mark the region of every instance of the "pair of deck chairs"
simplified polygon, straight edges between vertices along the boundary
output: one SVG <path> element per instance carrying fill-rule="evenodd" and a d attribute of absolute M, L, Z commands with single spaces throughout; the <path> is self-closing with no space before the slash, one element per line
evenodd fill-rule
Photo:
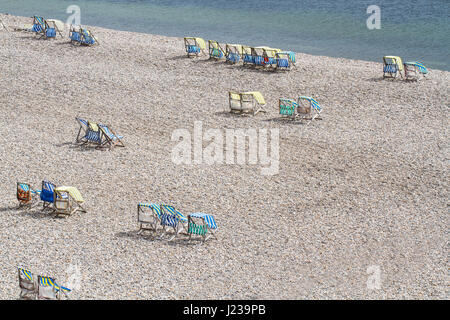
<path fill-rule="evenodd" d="M 265 110 L 266 102 L 264 98 L 261 93 L 257 91 L 247 92 L 241 92 L 241 93 L 234 91 L 229 91 L 229 102 L 230 112 L 240 114 L 250 114 L 255 115 L 259 112 L 268 112 Z"/>
<path fill-rule="evenodd" d="M 203 39 L 199 37 L 184 37 L 184 43 L 186 52 L 188 57 L 193 57 L 193 56 L 197 57 L 206 50 L 206 45 L 204 39 Z"/>
<path fill-rule="evenodd" d="M 33 25 L 30 31 L 34 32 L 35 33 L 40 36 L 40 38 L 50 39 L 52 38 L 56 38 L 58 32 L 61 37 L 63 37 L 61 32 L 57 26 L 56 22 L 54 20 L 50 21 L 48 21 L 42 17 L 37 16 L 33 16 Z"/>
<path fill-rule="evenodd" d="M 30 271 L 22 267 L 18 267 L 18 272 L 20 292 L 19 298 L 23 300 L 33 300 L 37 299 L 42 300 L 60 300 L 63 293 L 68 299 L 68 295 L 72 290 L 68 288 L 61 286 L 57 284 L 55 279 L 51 277 L 38 275 L 39 276 L 34 276 Z"/>
<path fill-rule="evenodd" d="M 158 230 L 158 226 L 162 226 L 162 233 L 159 238 L 163 239 L 168 235 L 168 230 L 172 230 L 173 234 L 166 241 L 171 241 L 184 232 L 184 234 L 189 235 L 189 242 L 193 236 L 200 236 L 203 241 L 204 242 L 212 237 L 217 238 L 215 234 L 218 229 L 218 227 L 213 216 L 209 214 L 201 213 L 193 213 L 188 215 L 187 217 L 170 205 L 159 204 L 139 203 L 137 207 L 139 228 L 138 235 L 147 230 L 153 231 L 156 234 Z"/>
<path fill-rule="evenodd" d="M 296 101 L 292 99 L 287 99 L 283 98 L 279 99 L 279 112 L 282 117 L 286 117 L 292 120 L 300 119 L 300 121 L 304 120 L 308 120 L 307 124 L 309 124 L 312 120 L 316 119 L 320 119 L 322 108 L 319 104 L 314 98 L 305 96 L 300 96 Z"/>
<path fill-rule="evenodd" d="M 88 46 L 92 46 L 100 43 L 98 41 L 96 38 L 90 30 L 84 28 L 83 29 L 81 25 L 77 27 L 71 25 L 69 30 L 69 34 L 70 42 L 73 44 L 83 45 Z"/>
<path fill-rule="evenodd" d="M 80 193 L 76 188 L 68 186 L 62 186 L 58 187 L 53 183 L 43 179 L 41 190 L 35 190 L 27 183 L 17 182 L 17 198 L 19 202 L 19 209 L 24 207 L 28 209 L 32 208 L 36 203 L 37 205 L 39 198 L 43 204 L 43 210 L 48 210 L 48 209 L 57 214 L 70 215 L 78 211 L 86 212 L 83 206 L 84 200 Z"/>
<path fill-rule="evenodd" d="M 78 117 L 75 117 L 76 120 L 80 127 L 76 139 L 76 143 L 82 146 L 93 146 L 96 148 L 106 148 L 112 149 L 115 147 L 126 147 L 122 141 L 123 136 L 119 135 L 114 132 L 110 126 L 99 123 L 95 123 Z"/>
<path fill-rule="evenodd" d="M 408 62 L 403 63 L 401 58 L 397 56 L 383 56 L 383 79 L 389 78 L 394 79 L 399 75 L 403 79 L 402 71 L 404 71 L 405 76 L 405 80 L 410 81 L 417 81 L 420 74 L 424 76 L 428 73 L 427 68 L 421 63 L 416 61 Z"/>

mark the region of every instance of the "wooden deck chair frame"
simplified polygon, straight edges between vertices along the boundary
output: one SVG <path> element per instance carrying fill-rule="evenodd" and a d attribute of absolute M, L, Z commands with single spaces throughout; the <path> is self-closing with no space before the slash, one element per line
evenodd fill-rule
<path fill-rule="evenodd" d="M 68 191 L 63 191 L 54 189 L 54 210 L 55 214 L 70 215 L 78 211 L 80 211 L 86 213 L 86 211 L 82 205 L 74 199 Z"/>
<path fill-rule="evenodd" d="M 384 62 L 383 69 L 383 79 L 389 78 L 392 79 L 396 79 L 399 74 L 402 79 L 403 77 L 397 59 L 386 56 L 384 56 L 383 59 L 383 64 Z M 389 69 L 394 67 L 395 65 L 395 73 L 394 71 Z"/>
<path fill-rule="evenodd" d="M 208 40 L 208 45 L 209 59 L 219 60 L 221 59 L 225 59 L 226 57 L 226 51 L 220 46 L 219 42 L 218 42 L 214 40 Z"/>
<path fill-rule="evenodd" d="M 36 278 L 32 275 L 31 271 L 28 270 L 21 267 L 18 267 L 18 271 L 19 285 L 21 291 L 19 295 L 19 299 L 28 300 L 32 300 L 36 299 L 37 295 L 37 283 Z"/>
<path fill-rule="evenodd" d="M 232 64 L 236 64 L 240 62 L 242 58 L 242 51 L 239 50 L 238 46 L 229 44 L 226 44 L 225 49 L 226 62 Z"/>
<path fill-rule="evenodd" d="M 38 192 L 33 189 L 30 184 L 22 182 L 17 182 L 17 190 L 16 195 L 19 202 L 19 208 L 23 208 L 24 207 L 28 209 L 31 209 L 37 202 L 36 195 L 38 195 Z M 29 190 L 24 190 L 23 185 L 27 189 Z"/>
<path fill-rule="evenodd" d="M 138 203 L 137 208 L 137 212 L 139 228 L 137 234 L 140 234 L 147 230 L 152 231 L 156 234 L 158 229 L 158 227 L 161 223 L 161 210 L 159 205 L 155 204 L 142 203 Z M 158 212 L 159 209 L 159 214 Z"/>
<path fill-rule="evenodd" d="M 77 117 L 75 118 L 80 127 L 76 138 L 76 143 L 81 143 L 85 142 L 85 137 L 87 133 L 88 129 L 88 121 L 84 119 Z"/>
<path fill-rule="evenodd" d="M 202 52 L 202 51 L 201 47 L 197 41 L 197 39 L 192 37 L 185 37 L 184 40 L 185 50 L 187 54 L 188 57 L 192 57 L 193 56 L 198 57 Z M 190 48 L 193 47 L 193 46 L 199 49 L 197 50 L 199 51 L 191 52 L 190 53 Z"/>
<path fill-rule="evenodd" d="M 297 103 L 297 114 L 296 116 L 300 118 L 301 122 L 303 120 L 308 120 L 307 125 L 308 125 L 315 119 L 322 119 L 320 114 L 322 110 L 323 109 L 319 106 L 320 110 L 314 105 L 315 100 L 313 101 L 311 97 L 302 96 L 298 98 Z"/>
<path fill-rule="evenodd" d="M 54 200 L 54 190 L 56 187 L 56 185 L 51 182 L 47 181 L 48 180 L 43 180 L 41 186 L 41 199 L 43 202 L 43 210 L 49 209 L 52 211 L 54 211 L 54 206 L 53 208 Z M 42 199 L 42 196 L 45 192 L 47 195 L 49 200 L 50 198 L 49 193 L 52 192 L 52 196 L 53 202 L 50 202 L 46 200 Z M 49 190 L 46 185 L 48 183 L 53 189 L 53 191 Z"/>
<path fill-rule="evenodd" d="M 183 234 L 187 235 L 187 231 L 186 227 L 184 223 L 177 215 L 172 213 L 168 208 L 173 208 L 173 210 L 178 211 L 173 206 L 167 205 L 160 205 L 161 213 L 161 224 L 163 227 L 162 235 L 158 238 L 163 239 L 167 234 L 166 228 L 171 229 L 174 231 L 173 235 L 166 241 L 171 241 L 176 238 L 177 238 L 179 234 Z M 187 223 L 187 218 L 183 216 Z"/>
<path fill-rule="evenodd" d="M 111 149 L 115 147 L 125 147 L 125 146 L 121 139 L 121 136 L 116 134 L 111 128 L 110 126 L 102 124 L 98 124 L 99 129 L 101 132 L 101 143 L 100 147 L 109 147 L 109 149 Z"/>
<path fill-rule="evenodd" d="M 265 104 L 259 104 L 253 95 L 254 94 L 242 93 L 241 94 L 241 103 L 243 111 L 244 112 L 242 113 L 251 112 L 254 117 L 257 113 L 262 112 L 266 113 L 267 112 L 265 109 Z"/>

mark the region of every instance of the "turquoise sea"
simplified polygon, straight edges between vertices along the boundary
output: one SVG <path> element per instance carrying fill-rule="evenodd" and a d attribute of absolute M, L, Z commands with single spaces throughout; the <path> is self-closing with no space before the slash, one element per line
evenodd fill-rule
<path fill-rule="evenodd" d="M 238 43 L 257 46 L 264 45 L 310 54 L 376 61 L 381 61 L 383 55 L 400 55 L 405 61 L 414 60 L 423 62 L 427 67 L 450 71 L 450 26 L 449 22 L 450 0 L 195 0 L 0 0 L 0 12 L 23 16 L 39 15 L 48 18 L 55 18 L 65 22 L 71 14 L 65 11 L 71 5 L 78 5 L 81 10 L 81 23 L 115 29 L 179 37 L 196 36 L 221 42 Z M 369 16 L 367 9 L 371 4 L 380 7 L 381 29 L 368 29 L 366 23 Z"/>

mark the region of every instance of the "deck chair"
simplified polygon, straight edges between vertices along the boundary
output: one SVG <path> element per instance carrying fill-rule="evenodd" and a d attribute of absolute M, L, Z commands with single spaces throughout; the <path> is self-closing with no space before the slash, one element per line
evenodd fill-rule
<path fill-rule="evenodd" d="M 193 235 L 197 235 L 201 236 L 204 242 L 212 236 L 217 240 L 215 233 L 218 229 L 218 227 L 213 216 L 208 214 L 202 213 L 193 213 L 188 216 L 188 228 L 187 232 L 189 235 L 189 242 Z"/>
<path fill-rule="evenodd" d="M 247 110 L 249 110 L 253 112 L 253 116 L 257 114 L 259 112 L 266 112 L 265 108 L 266 104 L 265 100 L 261 93 L 257 91 L 253 91 L 251 92 L 243 92 L 239 95 L 241 95 L 241 104 L 243 112 L 247 112 Z"/>
<path fill-rule="evenodd" d="M 87 121 L 87 129 L 85 133 L 85 135 L 81 141 L 81 145 L 84 146 L 94 145 L 95 147 L 100 148 L 102 145 L 102 132 L 99 127 L 97 123 L 91 121 Z"/>
<path fill-rule="evenodd" d="M 167 241 L 170 241 L 177 237 L 181 232 L 187 232 L 185 225 L 188 221 L 187 217 L 177 210 L 172 206 L 168 205 L 161 205 L 161 221 L 160 223 L 163 227 L 163 232 L 159 239 L 163 239 L 167 233 L 166 228 L 173 229 L 174 233 Z"/>
<path fill-rule="evenodd" d="M 21 267 L 18 267 L 18 271 L 19 285 L 21 291 L 20 294 L 19 299 L 36 299 L 37 289 L 37 283 L 31 272 Z"/>
<path fill-rule="evenodd" d="M 43 202 L 43 209 L 52 209 L 51 206 L 54 202 L 54 190 L 56 187 L 56 185 L 46 180 L 42 180 L 42 186 L 40 194 L 40 198 Z"/>
<path fill-rule="evenodd" d="M 296 58 L 295 53 L 290 51 L 282 51 L 276 53 L 276 69 L 285 70 L 291 70 L 294 66 L 295 68 Z"/>
<path fill-rule="evenodd" d="M 419 77 L 420 73 L 424 78 L 428 72 L 427 68 L 421 63 L 419 62 L 413 61 L 415 62 L 405 62 L 404 64 L 405 80 L 412 81 L 419 81 Z"/>
<path fill-rule="evenodd" d="M 34 16 L 33 19 L 33 25 L 31 30 L 42 37 L 46 38 L 56 38 L 57 31 L 58 31 L 62 37 L 62 35 L 58 28 L 57 27 L 55 21 L 54 21 L 50 23 L 42 17 Z"/>
<path fill-rule="evenodd" d="M 38 275 L 38 279 L 37 286 L 38 284 L 37 295 L 38 300 L 61 300 L 61 293 L 67 295 L 68 292 L 71 292 L 71 289 L 65 287 L 59 286 L 53 278 L 45 276 Z"/>
<path fill-rule="evenodd" d="M 234 44 L 226 44 L 225 48 L 226 52 L 226 62 L 233 64 L 237 64 L 241 59 L 243 53 L 242 49 L 242 45 Z"/>
<path fill-rule="evenodd" d="M 255 65 L 255 61 L 254 57 L 252 53 L 252 47 L 246 46 L 242 46 L 242 55 L 243 59 L 242 59 L 244 67 L 245 66 L 251 66 Z"/>
<path fill-rule="evenodd" d="M 69 37 L 72 44 L 81 44 L 81 34 L 80 27 L 78 28 L 72 25 L 70 25 L 69 32 Z"/>
<path fill-rule="evenodd" d="M 401 72 L 403 71 L 403 64 L 401 58 L 397 56 L 384 56 L 383 59 L 384 66 L 383 67 L 383 79 L 388 78 L 390 78 L 395 79 L 399 74 L 403 79 L 403 76 Z"/>
<path fill-rule="evenodd" d="M 40 194 L 40 190 L 33 190 L 30 185 L 30 184 L 27 183 L 17 182 L 17 199 L 19 202 L 19 208 L 26 207 L 26 208 L 30 208 L 35 204 L 36 196 Z"/>
<path fill-rule="evenodd" d="M 264 66 L 270 68 L 275 69 L 277 66 L 277 61 L 276 54 L 281 51 L 280 49 L 267 47 L 264 47 L 262 48 L 263 54 L 262 54 L 264 62 Z"/>
<path fill-rule="evenodd" d="M 251 52 L 253 59 L 253 63 L 255 67 L 263 67 L 266 65 L 264 57 L 264 47 L 253 47 L 251 48 Z"/>
<path fill-rule="evenodd" d="M 185 49 L 188 57 L 195 56 L 199 56 L 206 48 L 206 47 L 204 39 L 197 37 L 184 37 L 184 39 Z"/>
<path fill-rule="evenodd" d="M 154 203 L 148 204 L 150 203 L 138 203 L 137 208 L 139 228 L 137 234 L 140 234 L 146 230 L 152 231 L 156 233 L 158 228 L 158 226 L 161 222 L 161 212 L 160 205 Z"/>
<path fill-rule="evenodd" d="M 78 211 L 87 212 L 82 205 L 85 202 L 79 191 L 75 187 L 65 186 L 61 186 L 54 189 L 54 203 L 55 213 L 58 214 L 70 215 Z"/>
<path fill-rule="evenodd" d="M 212 40 L 208 40 L 209 54 L 209 58 L 217 60 L 225 58 L 225 52 L 217 41 Z"/>
<path fill-rule="evenodd" d="M 297 116 L 297 108 L 298 106 L 297 102 L 291 99 L 280 98 L 279 101 L 279 114 L 283 117 L 287 117 L 294 121 Z"/>
<path fill-rule="evenodd" d="M 81 143 L 85 141 L 85 139 L 88 129 L 89 129 L 88 122 L 87 120 L 77 117 L 75 117 L 76 120 L 80 127 L 76 138 L 76 143 Z"/>
<path fill-rule="evenodd" d="M 123 136 L 119 135 L 116 134 L 109 126 L 102 124 L 99 123 L 98 126 L 101 132 L 101 147 L 108 147 L 111 149 L 116 146 L 121 147 L 125 147 L 124 143 L 122 141 Z"/>
<path fill-rule="evenodd" d="M 317 118 L 317 119 L 321 119 L 320 116 L 322 109 L 318 102 L 314 99 L 310 97 L 305 96 L 301 96 L 298 98 L 297 105 L 298 103 L 297 110 L 297 115 L 300 119 L 301 120 L 308 120 L 308 124 L 313 120 Z"/>
<path fill-rule="evenodd" d="M 100 43 L 98 41 L 96 38 L 90 30 L 83 28 L 80 25 L 80 32 L 79 30 L 80 36 L 80 42 L 78 42 L 82 45 L 89 46 L 95 45 Z"/>
<path fill-rule="evenodd" d="M 240 93 L 233 91 L 229 91 L 229 102 L 230 112 L 235 113 L 239 113 L 243 112 L 241 102 L 241 97 Z"/>

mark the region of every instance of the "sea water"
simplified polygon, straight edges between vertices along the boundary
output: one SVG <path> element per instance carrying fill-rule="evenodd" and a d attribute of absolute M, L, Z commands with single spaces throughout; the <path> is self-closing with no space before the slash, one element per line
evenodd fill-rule
<path fill-rule="evenodd" d="M 449 22 L 450 0 L 0 0 L 0 12 L 23 16 L 37 15 L 66 22 L 71 13 L 67 13 L 67 8 L 73 4 L 81 9 L 81 24 L 104 27 L 114 29 L 179 37 L 196 36 L 225 43 L 235 43 L 257 46 L 262 45 L 311 54 L 381 62 L 383 55 L 397 55 L 402 57 L 404 61 L 422 61 L 427 67 L 445 70 L 450 70 L 450 27 Z M 380 8 L 380 29 L 369 29 L 366 22 L 372 14 L 366 11 L 371 4 Z"/>

